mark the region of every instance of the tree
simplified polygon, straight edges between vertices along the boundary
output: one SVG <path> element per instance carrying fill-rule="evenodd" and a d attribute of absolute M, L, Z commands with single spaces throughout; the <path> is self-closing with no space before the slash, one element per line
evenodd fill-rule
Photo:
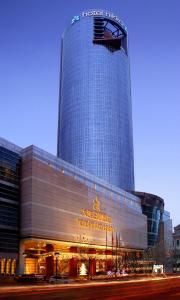
<path fill-rule="evenodd" d="M 80 269 L 80 274 L 78 275 L 83 276 L 87 275 L 87 269 L 85 263 L 82 263 Z"/>

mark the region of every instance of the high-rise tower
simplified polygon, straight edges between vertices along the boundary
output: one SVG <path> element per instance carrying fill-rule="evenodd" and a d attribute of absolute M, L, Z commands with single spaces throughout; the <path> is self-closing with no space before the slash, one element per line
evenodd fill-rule
<path fill-rule="evenodd" d="M 100 10 L 90 10 L 72 18 L 72 22 L 65 32 L 62 39 L 59 113 L 58 130 L 58 157 L 116 186 L 126 190 L 134 190 L 134 169 L 133 146 L 131 99 L 131 94 L 128 51 L 127 42 L 127 31 L 125 27 L 119 19 L 111 13 Z"/>

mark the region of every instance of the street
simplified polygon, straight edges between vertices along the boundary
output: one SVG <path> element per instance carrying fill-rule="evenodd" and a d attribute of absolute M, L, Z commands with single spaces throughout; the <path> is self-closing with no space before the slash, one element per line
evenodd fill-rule
<path fill-rule="evenodd" d="M 73 284 L 63 285 L 53 285 L 29 286 L 25 286 L 3 287 L 0 288 L 0 299 L 6 300 L 10 299 L 29 300 L 42 300 L 59 299 L 66 300 L 70 299 L 73 300 L 80 299 L 88 300 L 93 299 L 102 300 L 135 299 L 139 300 L 144 299 L 180 299 L 180 278 L 167 278 L 169 279 L 150 280 L 127 282 L 122 282 L 96 283 L 98 282 L 88 283 Z"/>

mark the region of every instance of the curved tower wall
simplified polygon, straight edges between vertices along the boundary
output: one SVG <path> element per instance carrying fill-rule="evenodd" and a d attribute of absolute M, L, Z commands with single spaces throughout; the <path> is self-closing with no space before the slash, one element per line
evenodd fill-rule
<path fill-rule="evenodd" d="M 94 30 L 99 27 L 98 19 L 93 16 L 80 16 L 80 20 L 76 21 L 71 25 L 67 29 L 62 38 L 61 61 L 60 93 L 59 110 L 58 139 L 58 157 L 116 186 L 126 190 L 134 190 L 134 169 L 133 146 L 132 124 L 131 101 L 129 62 L 128 54 L 126 50 L 127 38 L 127 32 L 123 30 L 125 36 L 120 43 L 124 48 L 118 49 L 118 39 L 107 39 L 96 43 Z M 106 16 L 106 20 L 113 20 Z M 120 25 L 115 20 L 115 24 Z"/>

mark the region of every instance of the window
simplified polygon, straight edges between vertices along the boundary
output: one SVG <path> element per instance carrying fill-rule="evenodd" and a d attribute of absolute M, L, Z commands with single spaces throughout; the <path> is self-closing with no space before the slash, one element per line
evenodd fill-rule
<path fill-rule="evenodd" d="M 107 18 L 98 17 L 94 17 L 94 37 L 93 41 L 95 44 L 99 44 L 104 45 L 112 52 L 122 49 L 127 53 L 127 38 L 125 30 L 118 24 L 115 22 Z"/>

